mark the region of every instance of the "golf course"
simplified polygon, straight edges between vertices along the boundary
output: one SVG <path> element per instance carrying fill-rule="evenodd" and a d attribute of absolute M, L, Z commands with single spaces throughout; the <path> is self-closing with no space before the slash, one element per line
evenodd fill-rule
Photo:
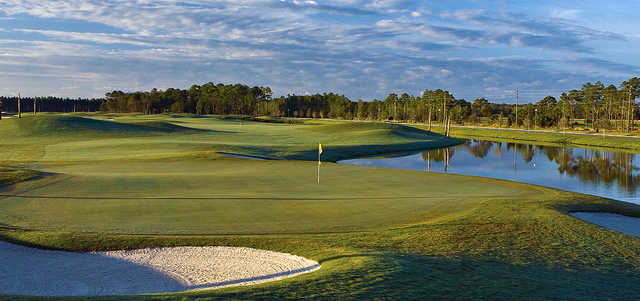
<path fill-rule="evenodd" d="M 457 145 L 461 141 L 419 128 L 387 123 L 282 119 L 238 116 L 175 114 L 42 113 L 0 121 L 0 241 L 32 248 L 95 254 L 150 248 L 187 247 L 239 247 L 291 254 L 319 264 L 319 268 L 288 278 L 259 284 L 180 292 L 118 296 L 79 296 L 71 300 L 154 300 L 311 299 L 574 300 L 640 300 L 640 238 L 597 226 L 571 216 L 571 212 L 605 212 L 640 218 L 640 205 L 526 184 L 471 176 L 336 164 L 340 160 L 402 152 L 434 149 Z M 0 300 L 55 300 L 68 297 L 5 295 L 0 290 Z M 322 144 L 321 164 L 318 171 L 318 144 Z M 261 160 L 234 157 L 227 154 L 255 157 Z"/>

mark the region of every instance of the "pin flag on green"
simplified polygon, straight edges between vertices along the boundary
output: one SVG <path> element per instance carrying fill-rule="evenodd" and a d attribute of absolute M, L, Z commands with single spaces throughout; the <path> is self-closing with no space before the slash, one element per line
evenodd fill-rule
<path fill-rule="evenodd" d="M 317 182 L 319 185 L 320 181 L 320 167 L 321 163 L 320 156 L 321 155 L 323 151 L 322 149 L 322 145 L 320 144 L 319 143 L 318 152 L 318 159 L 317 176 Z"/>

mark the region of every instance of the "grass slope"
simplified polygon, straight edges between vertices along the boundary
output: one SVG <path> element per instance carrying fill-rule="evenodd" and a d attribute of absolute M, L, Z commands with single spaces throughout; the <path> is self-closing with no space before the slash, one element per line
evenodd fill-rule
<path fill-rule="evenodd" d="M 213 153 L 220 150 L 282 158 L 314 159 L 316 143 L 320 140 L 331 160 L 410 147 L 447 145 L 453 141 L 415 129 L 377 124 L 314 122 L 283 124 L 230 119 L 171 116 L 98 115 L 89 117 L 98 121 L 108 118 L 139 130 L 140 123 L 157 122 L 181 126 L 180 131 L 148 132 L 140 136 L 87 129 L 84 136 L 67 135 L 60 139 L 12 137 L 12 145 L 24 145 L 25 162 L 12 157 L 9 163 L 36 166 L 42 176 L 0 188 L 0 239 L 37 247 L 78 251 L 126 249 L 157 246 L 202 245 L 244 246 L 292 253 L 322 262 L 319 271 L 272 283 L 210 291 L 155 295 L 72 299 L 122 300 L 333 299 L 579 300 L 640 299 L 640 239 L 612 231 L 570 217 L 565 213 L 575 210 L 605 211 L 640 216 L 640 206 L 518 183 L 454 175 L 328 164 L 322 164 L 322 184 L 315 184 L 315 163 L 300 161 L 254 161 L 225 157 Z M 21 125 L 9 124 L 0 123 L 2 138 Z M 41 300 L 58 298 L 0 296 L 4 300 Z M 42 152 L 30 152 L 26 145 L 41 146 Z M 1 148 L 3 156 L 12 151 Z"/>
<path fill-rule="evenodd" d="M 43 115 L 36 118 L 31 116 L 21 119 L 13 118 L 0 123 L 0 144 L 8 146 L 0 149 L 0 161 L 10 165 L 18 163 L 53 163 L 104 160 L 152 159 L 179 157 L 205 156 L 217 151 L 295 160 L 317 160 L 317 143 L 322 143 L 327 151 L 322 160 L 329 161 L 399 150 L 431 148 L 457 144 L 457 140 L 448 138 L 403 126 L 382 124 L 342 122 L 318 122 L 308 121 L 301 124 L 285 124 L 249 121 L 216 117 L 191 118 L 178 115 L 76 115 Z"/>
<path fill-rule="evenodd" d="M 22 182 L 34 178 L 38 176 L 38 172 L 31 170 L 22 169 L 14 168 L 6 168 L 0 167 L 0 187 L 7 186 L 12 184 Z"/>

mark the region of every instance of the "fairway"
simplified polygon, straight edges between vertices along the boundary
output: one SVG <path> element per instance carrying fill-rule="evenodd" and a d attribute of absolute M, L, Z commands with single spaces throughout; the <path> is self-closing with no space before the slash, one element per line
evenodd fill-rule
<path fill-rule="evenodd" d="M 459 141 L 405 126 L 376 123 L 301 121 L 294 123 L 252 121 L 245 117 L 224 118 L 175 115 L 50 114 L 1 122 L 0 133 L 2 164 L 0 175 L 0 227 L 0 239 L 24 245 L 74 251 L 101 251 L 178 246 L 224 246 L 247 247 L 294 254 L 320 262 L 320 270 L 280 281 L 252 286 L 189 293 L 136 296 L 138 300 L 180 300 L 317 298 L 324 299 L 424 299 L 637 299 L 640 276 L 640 239 L 584 222 L 566 214 L 572 211 L 604 211 L 640 217 L 640 207 L 630 204 L 530 185 L 477 177 L 341 165 L 330 162 L 362 156 L 455 145 Z M 261 161 L 223 156 L 218 151 L 275 159 Z M 317 181 L 317 143 L 323 144 L 320 185 Z M 100 297 L 108 301 L 122 297 Z"/>
<path fill-rule="evenodd" d="M 309 121 L 296 124 L 267 122 L 251 122 L 242 117 L 234 118 L 226 117 L 167 115 L 142 115 L 130 114 L 119 116 L 90 114 L 86 115 L 46 115 L 4 121 L 0 130 L 0 144 L 7 146 L 0 149 L 1 161 L 10 164 L 29 162 L 38 163 L 54 163 L 111 160 L 127 160 L 206 157 L 216 151 L 261 156 L 277 159 L 302 160 L 315 160 L 318 142 L 327 145 L 329 151 L 323 156 L 323 162 L 402 150 L 416 150 L 458 144 L 457 140 L 415 129 L 391 124 Z"/>

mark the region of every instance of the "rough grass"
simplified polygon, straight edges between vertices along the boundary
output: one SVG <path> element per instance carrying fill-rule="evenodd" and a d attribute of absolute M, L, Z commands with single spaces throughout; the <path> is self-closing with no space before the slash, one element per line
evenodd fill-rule
<path fill-rule="evenodd" d="M 16 183 L 21 182 L 37 177 L 39 173 L 35 171 L 26 169 L 12 168 L 8 168 L 0 167 L 0 187 L 10 185 Z"/>
<path fill-rule="evenodd" d="M 635 287 L 640 279 L 638 254 L 639 240 L 568 217 L 553 207 L 589 205 L 612 209 L 617 208 L 617 203 L 589 197 L 574 199 L 576 195 L 543 189 L 535 198 L 520 198 L 516 201 L 488 200 L 476 203 L 477 209 L 450 218 L 426 217 L 420 222 L 401 227 L 343 233 L 242 235 L 170 236 L 126 235 L 6 230 L 1 233 L 3 239 L 43 247 L 73 250 L 97 250 L 182 245 L 217 245 L 246 246 L 292 253 L 318 260 L 323 265 L 321 270 L 291 279 L 249 287 L 223 289 L 216 291 L 131 297 L 106 297 L 94 298 L 101 300 L 214 300 L 234 298 L 247 299 L 317 298 L 330 299 L 414 299 L 433 298 L 475 300 L 500 299 L 563 299 L 576 300 L 637 299 L 640 295 Z"/>
<path fill-rule="evenodd" d="M 632 152 L 640 152 L 640 139 L 625 137 L 610 137 L 583 135 L 568 134 L 548 132 L 531 132 L 491 129 L 457 128 L 451 128 L 451 136 L 461 138 L 474 138 L 492 141 L 541 144 L 554 145 L 570 145 L 609 150 L 624 150 Z M 436 133 L 441 133 L 443 130 L 437 127 L 431 129 Z M 427 129 L 423 125 L 416 128 Z"/>
<path fill-rule="evenodd" d="M 319 271 L 272 283 L 210 291 L 125 297 L 71 298 L 109 300 L 331 299 L 556 300 L 637 300 L 640 296 L 640 239 L 596 226 L 568 216 L 566 212 L 578 210 L 607 211 L 640 217 L 640 206 L 524 184 L 473 177 L 330 164 L 322 164 L 322 184 L 315 184 L 315 162 L 287 161 L 254 161 L 224 157 L 213 153 L 218 150 L 284 158 L 314 159 L 317 140 L 322 140 L 326 155 L 338 159 L 388 149 L 397 150 L 423 143 L 429 146 L 443 145 L 451 141 L 421 131 L 392 126 L 320 122 L 285 124 L 179 116 L 149 116 L 111 115 L 118 123 L 131 124 L 142 122 L 166 122 L 205 131 L 191 134 L 166 132 L 140 137 L 106 135 L 87 130 L 87 135 L 79 138 L 70 135 L 62 141 L 13 137 L 14 145 L 40 145 L 44 151 L 24 162 L 44 173 L 41 177 L 2 188 L 0 207 L 0 239 L 38 247 L 79 251 L 126 249 L 159 246 L 198 245 L 246 246 L 296 254 L 322 262 Z M 3 299 L 36 300 L 57 298 L 7 296 Z M 103 119 L 108 116 L 97 115 L 90 118 Z M 6 129 L 1 121 L 0 133 Z"/>

